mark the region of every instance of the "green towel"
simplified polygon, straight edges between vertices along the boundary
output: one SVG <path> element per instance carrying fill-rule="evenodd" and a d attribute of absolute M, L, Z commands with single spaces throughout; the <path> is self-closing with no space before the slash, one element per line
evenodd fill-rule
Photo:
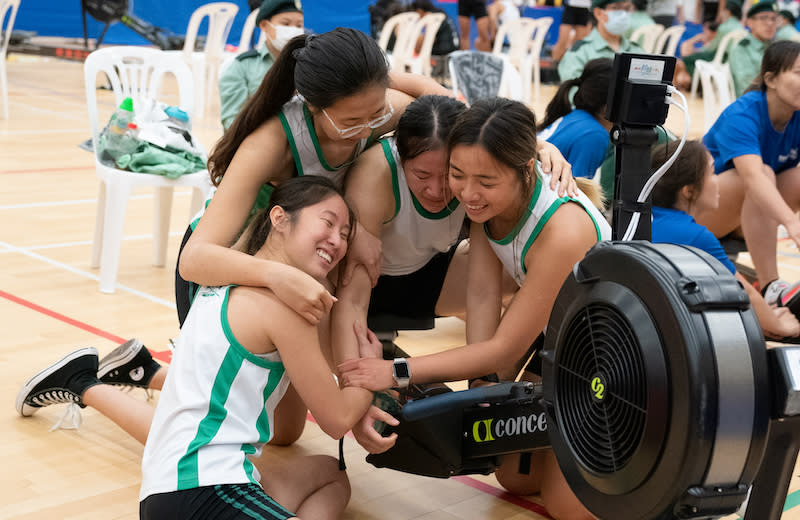
<path fill-rule="evenodd" d="M 184 151 L 170 148 L 164 149 L 143 141 L 134 153 L 121 155 L 116 161 L 117 167 L 121 169 L 125 169 L 133 172 L 163 175 L 171 179 L 176 179 L 182 175 L 199 171 L 206 168 L 206 163 L 202 158 Z"/>

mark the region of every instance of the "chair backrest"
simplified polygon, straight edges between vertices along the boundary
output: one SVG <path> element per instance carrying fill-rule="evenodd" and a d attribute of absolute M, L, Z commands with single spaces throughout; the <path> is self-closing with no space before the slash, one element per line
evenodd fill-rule
<path fill-rule="evenodd" d="M 748 32 L 746 29 L 737 29 L 725 35 L 720 41 L 714 56 L 712 62 L 722 64 L 726 59 L 726 53 L 729 48 L 731 48 L 742 39 L 747 36 Z"/>
<path fill-rule="evenodd" d="M 0 59 L 5 60 L 11 34 L 14 24 L 16 15 L 20 4 L 20 0 L 0 0 Z M 9 20 L 5 26 L 4 23 L 7 18 Z"/>
<path fill-rule="evenodd" d="M 629 40 L 639 44 L 646 53 L 653 53 L 656 45 L 656 42 L 659 37 L 665 30 L 664 26 L 660 24 L 648 24 L 640 27 L 633 32 Z"/>
<path fill-rule="evenodd" d="M 699 74 L 703 93 L 704 119 L 704 133 L 711 127 L 724 108 L 734 101 L 735 97 L 729 66 L 727 63 L 721 64 L 701 60 L 697 60 L 694 65 Z"/>
<path fill-rule="evenodd" d="M 238 6 L 230 2 L 216 2 L 199 6 L 192 14 L 187 27 L 183 50 L 186 60 L 190 60 L 195 48 L 199 28 L 204 18 L 208 17 L 208 31 L 206 37 L 204 51 L 206 57 L 215 57 L 221 59 L 227 38 L 238 10 Z"/>
<path fill-rule="evenodd" d="M 498 96 L 503 96 L 519 100 L 522 95 L 521 79 L 518 72 L 506 57 L 479 51 L 455 51 L 449 54 L 448 66 L 450 72 L 452 88 L 455 94 L 462 93 L 470 104 L 479 99 Z"/>
<path fill-rule="evenodd" d="M 93 141 L 97 144 L 100 130 L 105 122 L 101 123 L 98 117 L 97 90 L 97 77 L 100 72 L 105 73 L 115 97 L 114 106 L 118 107 L 127 96 L 133 99 L 135 112 L 137 104 L 144 100 L 159 100 L 162 83 L 166 75 L 170 74 L 174 76 L 178 88 L 179 98 L 178 106 L 188 114 L 191 120 L 194 105 L 192 73 L 190 67 L 184 62 L 179 53 L 172 53 L 150 48 L 135 46 L 117 46 L 98 49 L 91 53 L 84 62 L 84 72 L 85 90 Z"/>
<path fill-rule="evenodd" d="M 539 25 L 538 20 L 530 17 L 520 17 L 520 18 L 508 21 L 500 26 L 504 32 L 503 39 L 500 39 L 500 33 L 497 38 L 496 36 L 492 54 L 497 55 L 501 55 L 505 54 L 512 64 L 519 67 L 530 50 L 531 41 Z M 508 52 L 503 53 L 503 44 L 507 35 L 509 42 Z"/>
<path fill-rule="evenodd" d="M 653 51 L 655 53 L 659 53 L 670 56 L 674 56 L 676 53 L 678 44 L 685 29 L 685 25 L 675 25 L 665 29 L 657 38 Z"/>
<path fill-rule="evenodd" d="M 428 13 L 413 24 L 412 28 L 406 39 L 407 48 L 403 54 L 406 62 L 402 63 L 395 61 L 395 66 L 403 70 L 402 66 L 407 65 L 411 66 L 411 72 L 431 76 L 431 58 L 433 46 L 437 33 L 441 25 L 444 21 L 447 15 L 444 13 Z M 418 55 L 415 57 L 415 51 L 416 43 L 421 35 L 423 38 L 422 44 Z"/>
<path fill-rule="evenodd" d="M 256 25 L 256 19 L 259 11 L 258 9 L 251 12 L 246 19 L 241 35 L 239 44 L 237 49 L 237 53 L 245 52 L 253 48 L 252 41 L 253 34 L 257 28 Z M 266 36 L 259 28 L 259 37 L 255 47 L 259 47 L 266 39 Z"/>
<path fill-rule="evenodd" d="M 403 30 L 408 30 L 408 26 L 416 21 L 420 16 L 414 11 L 399 13 L 391 17 L 386 21 L 381 29 L 378 41 L 379 47 L 386 52 L 392 34 L 396 34 L 396 43 L 400 37 L 399 33 Z"/>
<path fill-rule="evenodd" d="M 530 55 L 536 58 L 540 57 L 543 44 L 551 25 L 555 20 L 551 17 L 542 17 L 535 19 L 536 25 L 534 34 L 530 44 Z"/>

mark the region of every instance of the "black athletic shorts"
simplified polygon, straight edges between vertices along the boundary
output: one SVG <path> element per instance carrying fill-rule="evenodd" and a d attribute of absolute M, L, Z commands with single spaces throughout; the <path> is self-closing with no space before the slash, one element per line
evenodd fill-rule
<path fill-rule="evenodd" d="M 485 0 L 458 0 L 457 4 L 458 16 L 471 17 L 477 19 L 488 16 Z"/>
<path fill-rule="evenodd" d="M 590 19 L 590 12 L 588 8 L 582 7 L 575 7 L 567 5 L 563 5 L 563 9 L 561 23 L 566 25 L 579 26 L 584 26 L 588 24 Z"/>
<path fill-rule="evenodd" d="M 255 484 L 229 484 L 223 485 L 205 486 L 187 490 L 150 495 L 140 503 L 140 520 L 188 519 L 197 520 L 285 520 L 296 516 L 287 510 L 266 494 L 260 486 Z"/>
<path fill-rule="evenodd" d="M 456 249 L 456 244 L 448 252 L 436 254 L 426 265 L 414 272 L 406 275 L 396 276 L 383 275 L 379 277 L 377 285 L 372 289 L 368 312 L 368 316 L 373 316 L 379 314 L 388 314 L 412 319 L 417 318 L 421 319 L 435 317 L 435 307 L 442 289 L 447 270 Z"/>

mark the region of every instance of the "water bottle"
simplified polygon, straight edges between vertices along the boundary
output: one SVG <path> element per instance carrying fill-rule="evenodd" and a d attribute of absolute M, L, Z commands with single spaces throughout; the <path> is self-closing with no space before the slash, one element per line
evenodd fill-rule
<path fill-rule="evenodd" d="M 138 131 L 135 123 L 133 123 L 133 102 L 131 98 L 127 97 L 123 101 L 119 107 L 112 116 L 109 124 L 105 142 L 104 152 L 113 159 L 116 163 L 120 157 L 133 153 L 139 147 L 139 142 L 136 136 Z"/>

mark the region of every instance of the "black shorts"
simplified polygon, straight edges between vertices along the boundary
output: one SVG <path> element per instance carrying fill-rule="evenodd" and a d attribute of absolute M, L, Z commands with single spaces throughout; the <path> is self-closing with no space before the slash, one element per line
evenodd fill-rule
<path fill-rule="evenodd" d="M 383 275 L 379 277 L 377 285 L 372 289 L 367 317 L 381 314 L 387 314 L 412 319 L 421 319 L 435 317 L 435 307 L 442 289 L 445 277 L 451 260 L 458 245 L 454 245 L 448 252 L 436 254 L 426 265 L 414 272 L 406 275 L 396 276 Z"/>
<path fill-rule="evenodd" d="M 184 519 L 203 520 L 285 520 L 297 516 L 287 510 L 266 494 L 260 486 L 255 484 L 227 484 L 201 487 L 187 490 L 150 495 L 140 503 L 140 520 Z"/>
<path fill-rule="evenodd" d="M 457 4 L 458 16 L 467 17 L 472 17 L 476 19 L 482 18 L 488 16 L 485 0 L 458 0 Z"/>
<path fill-rule="evenodd" d="M 583 7 L 575 7 L 564 4 L 563 9 L 561 23 L 565 25 L 580 26 L 584 26 L 588 24 L 590 19 L 590 9 Z"/>

